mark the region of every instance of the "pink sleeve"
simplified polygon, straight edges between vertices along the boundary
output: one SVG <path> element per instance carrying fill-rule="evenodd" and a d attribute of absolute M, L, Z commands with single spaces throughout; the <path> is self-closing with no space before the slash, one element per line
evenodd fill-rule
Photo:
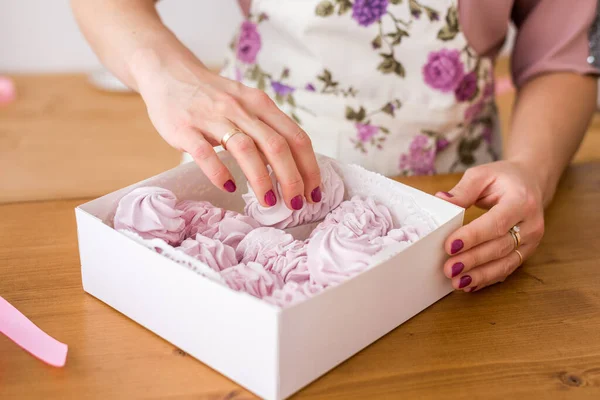
<path fill-rule="evenodd" d="M 555 71 L 568 71 L 583 74 L 592 74 L 597 75 L 600 71 L 591 63 L 595 61 L 590 56 L 589 33 L 597 12 L 597 0 L 560 1 L 554 0 L 515 0 L 512 17 L 518 30 L 513 51 L 511 68 L 514 82 L 517 87 L 523 86 L 530 78 L 543 73 Z"/>

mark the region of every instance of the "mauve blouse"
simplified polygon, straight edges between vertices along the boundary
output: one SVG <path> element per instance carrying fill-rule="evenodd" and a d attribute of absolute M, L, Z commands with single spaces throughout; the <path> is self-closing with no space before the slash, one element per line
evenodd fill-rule
<path fill-rule="evenodd" d="M 459 18 L 463 32 L 471 47 L 481 55 L 496 58 L 506 39 L 509 23 L 513 22 L 517 30 L 514 46 L 511 57 L 511 70 L 513 81 L 519 88 L 531 78 L 542 73 L 561 71 L 599 75 L 600 54 L 592 55 L 590 37 L 593 26 L 596 31 L 598 23 L 594 24 L 597 16 L 597 0 L 458 0 Z M 252 0 L 238 0 L 243 13 L 247 15 Z"/>

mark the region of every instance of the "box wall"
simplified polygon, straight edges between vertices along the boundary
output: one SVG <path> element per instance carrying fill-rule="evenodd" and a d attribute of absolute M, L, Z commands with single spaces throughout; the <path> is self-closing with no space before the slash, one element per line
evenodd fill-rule
<path fill-rule="evenodd" d="M 311 300 L 283 310 L 280 336 L 280 387 L 282 397 L 287 397 L 403 323 L 452 291 L 451 281 L 443 275 L 442 266 L 447 257 L 443 249 L 443 244 L 448 235 L 462 225 L 463 212 L 450 221 L 391 259 L 334 288 L 329 289 Z"/>
<path fill-rule="evenodd" d="M 277 390 L 278 320 L 279 310 L 246 294 L 237 292 L 205 278 L 137 243 L 104 224 L 97 218 L 78 208 L 76 212 L 84 290 L 226 376 L 264 398 L 275 398 Z"/>

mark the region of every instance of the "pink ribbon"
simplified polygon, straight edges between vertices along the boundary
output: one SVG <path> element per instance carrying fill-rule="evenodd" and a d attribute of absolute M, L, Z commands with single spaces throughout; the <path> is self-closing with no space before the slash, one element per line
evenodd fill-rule
<path fill-rule="evenodd" d="M 60 342 L 45 333 L 7 301 L 0 296 L 0 332 L 4 334 L 18 345 L 42 361 L 50 365 L 57 367 L 61 367 L 65 365 L 68 348 L 66 344 Z"/>
<path fill-rule="evenodd" d="M 0 105 L 8 104 L 15 100 L 16 96 L 16 90 L 14 82 L 8 77 L 0 76 Z"/>

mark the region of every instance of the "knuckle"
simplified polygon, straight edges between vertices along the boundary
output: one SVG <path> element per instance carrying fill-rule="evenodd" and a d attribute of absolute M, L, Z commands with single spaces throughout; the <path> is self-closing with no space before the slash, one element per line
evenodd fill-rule
<path fill-rule="evenodd" d="M 312 142 L 308 134 L 302 129 L 298 129 L 298 132 L 294 135 L 293 139 L 293 143 L 296 148 L 300 150 L 312 149 Z"/>
<path fill-rule="evenodd" d="M 226 94 L 222 94 L 214 103 L 214 110 L 217 115 L 224 115 L 231 114 L 237 111 L 239 107 L 237 101 L 233 96 Z"/>
<path fill-rule="evenodd" d="M 256 148 L 254 142 L 249 136 L 245 135 L 236 135 L 232 138 L 233 140 L 235 136 L 235 140 L 233 144 L 234 149 L 240 153 L 245 154 L 256 152 Z"/>
<path fill-rule="evenodd" d="M 303 185 L 303 181 L 299 175 L 293 177 L 288 180 L 284 180 L 280 183 L 282 187 L 283 190 L 287 192 L 302 192 Z"/>
<path fill-rule="evenodd" d="M 481 259 L 481 255 L 478 251 L 474 250 L 464 253 L 464 256 L 466 261 L 465 265 L 469 267 L 469 268 L 473 268 L 481 264 L 482 260 Z"/>
<path fill-rule="evenodd" d="M 258 89 L 255 89 L 250 92 L 249 97 L 250 101 L 259 109 L 266 109 L 273 108 L 274 104 L 271 98 L 263 91 Z"/>
<path fill-rule="evenodd" d="M 538 202 L 534 195 L 530 193 L 525 195 L 525 203 L 524 205 L 526 213 L 528 214 L 536 212 L 538 207 Z"/>
<path fill-rule="evenodd" d="M 539 218 L 535 223 L 534 225 L 533 232 L 535 238 L 539 240 L 543 237 L 545 230 L 545 223 L 543 218 Z"/>
<path fill-rule="evenodd" d="M 504 235 L 508 232 L 510 228 L 508 225 L 508 221 L 507 217 L 501 214 L 497 214 L 494 219 L 494 227 L 496 235 L 496 236 L 500 237 Z"/>
<path fill-rule="evenodd" d="M 275 134 L 267 139 L 267 151 L 274 155 L 280 155 L 285 153 L 289 148 L 286 139 L 279 135 Z"/>
<path fill-rule="evenodd" d="M 268 174 L 264 173 L 266 174 L 262 174 L 252 177 L 251 181 L 253 182 L 253 186 L 263 188 L 270 187 L 272 184 L 271 178 Z"/>
<path fill-rule="evenodd" d="M 224 177 L 228 174 L 228 170 L 226 169 L 224 165 L 220 164 L 218 167 L 206 172 L 205 173 L 210 180 L 213 181 L 221 181 L 220 177 Z"/>
<path fill-rule="evenodd" d="M 304 177 L 305 182 L 310 185 L 311 189 L 317 186 L 321 186 L 321 176 L 318 167 L 313 169 L 312 168 L 305 172 Z"/>
<path fill-rule="evenodd" d="M 249 88 L 240 82 L 236 81 L 231 81 L 230 86 L 231 84 L 229 91 L 239 96 L 243 95 L 248 89 Z"/>
<path fill-rule="evenodd" d="M 206 142 L 201 143 L 197 144 L 190 148 L 188 152 L 192 157 L 194 159 L 200 161 L 205 161 L 212 157 L 214 153 L 212 146 Z"/>

